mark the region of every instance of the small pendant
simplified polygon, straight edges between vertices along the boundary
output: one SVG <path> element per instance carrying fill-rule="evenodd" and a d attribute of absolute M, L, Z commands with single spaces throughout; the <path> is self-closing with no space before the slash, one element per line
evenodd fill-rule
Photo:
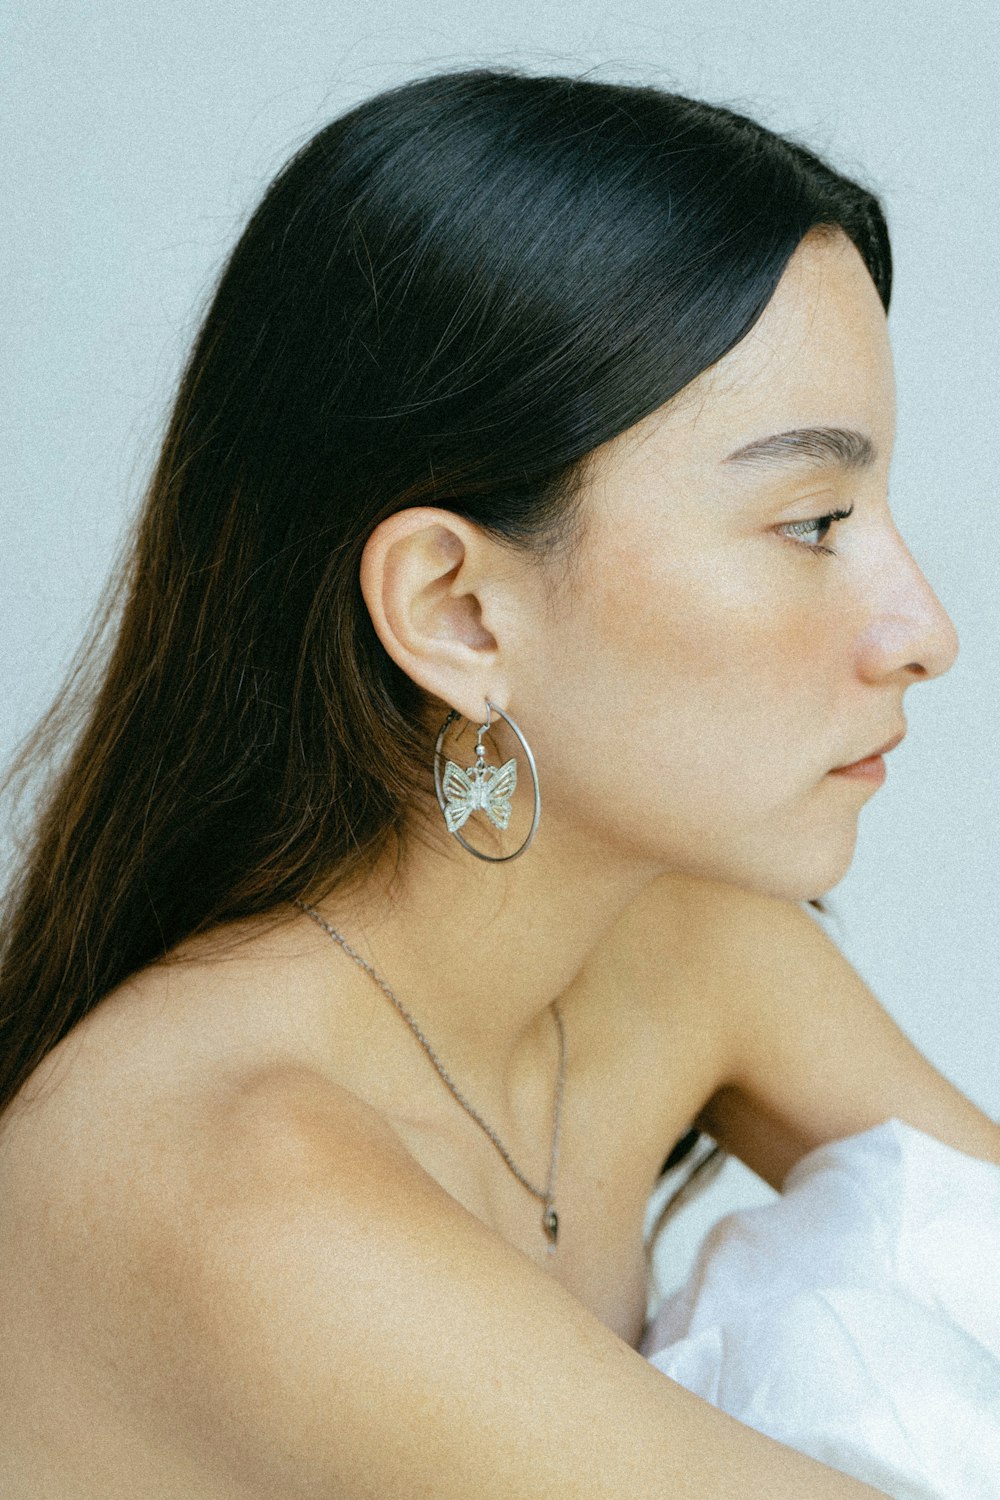
<path fill-rule="evenodd" d="M 542 1221 L 543 1230 L 549 1242 L 548 1249 L 549 1253 L 553 1253 L 557 1244 L 559 1224 L 557 1213 L 550 1203 L 545 1210 Z"/>

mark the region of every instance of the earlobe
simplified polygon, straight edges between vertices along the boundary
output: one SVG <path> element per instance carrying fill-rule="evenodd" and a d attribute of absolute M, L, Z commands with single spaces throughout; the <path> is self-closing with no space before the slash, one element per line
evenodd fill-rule
<path fill-rule="evenodd" d="M 498 642 L 485 623 L 477 585 L 486 559 L 486 541 L 475 527 L 446 511 L 417 506 L 392 515 L 378 525 L 367 540 L 361 560 L 360 585 L 373 625 L 385 650 L 403 671 L 428 692 L 464 712 L 463 705 L 471 709 L 470 718 L 481 712 L 485 695 L 501 698 L 506 686 L 500 681 L 497 668 Z"/>

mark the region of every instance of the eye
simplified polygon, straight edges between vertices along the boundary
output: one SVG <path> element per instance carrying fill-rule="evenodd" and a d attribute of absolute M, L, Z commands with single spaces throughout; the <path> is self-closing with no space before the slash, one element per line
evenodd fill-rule
<path fill-rule="evenodd" d="M 778 528 L 780 534 L 806 547 L 812 552 L 836 555 L 833 548 L 824 546 L 818 541 L 808 541 L 804 539 L 811 533 L 821 533 L 825 537 L 833 523 L 847 519 L 853 512 L 853 505 L 848 509 L 839 509 L 816 518 L 790 523 Z"/>

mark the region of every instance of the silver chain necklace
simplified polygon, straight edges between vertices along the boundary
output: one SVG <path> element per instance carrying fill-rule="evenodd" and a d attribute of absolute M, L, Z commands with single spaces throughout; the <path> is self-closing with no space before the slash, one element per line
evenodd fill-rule
<path fill-rule="evenodd" d="M 292 903 L 311 917 L 374 979 L 390 1000 L 424 1050 L 435 1069 L 455 1099 L 488 1137 L 516 1179 L 537 1199 L 543 1203 L 542 1228 L 548 1242 L 547 1249 L 550 1254 L 556 1250 L 559 1226 L 554 1197 L 558 1158 L 561 1115 L 565 1076 L 565 1038 L 563 1022 L 557 1003 L 553 1002 L 553 1012 L 558 1034 L 559 1053 L 558 1072 L 554 1104 L 553 1130 L 547 1179 L 544 1189 L 534 1186 L 516 1164 L 496 1132 L 480 1115 L 455 1084 L 413 1016 L 369 963 L 351 948 L 344 938 L 312 907 L 296 897 Z"/>

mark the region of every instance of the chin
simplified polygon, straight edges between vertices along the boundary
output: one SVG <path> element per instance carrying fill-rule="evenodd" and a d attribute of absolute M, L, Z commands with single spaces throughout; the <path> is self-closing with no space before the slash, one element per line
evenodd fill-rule
<path fill-rule="evenodd" d="M 766 849 L 745 849 L 744 858 L 733 862 L 729 868 L 702 872 L 712 878 L 764 895 L 795 902 L 809 901 L 821 898 L 842 880 L 852 863 L 856 845 L 856 824 L 847 829 L 826 830 L 821 834 L 814 831 L 805 841 L 785 842 Z"/>
<path fill-rule="evenodd" d="M 787 869 L 775 883 L 775 887 L 771 893 L 795 901 L 810 901 L 823 897 L 844 878 L 853 860 L 856 840 L 852 838 L 848 848 L 831 847 L 826 850 L 812 850 L 800 870 Z"/>

